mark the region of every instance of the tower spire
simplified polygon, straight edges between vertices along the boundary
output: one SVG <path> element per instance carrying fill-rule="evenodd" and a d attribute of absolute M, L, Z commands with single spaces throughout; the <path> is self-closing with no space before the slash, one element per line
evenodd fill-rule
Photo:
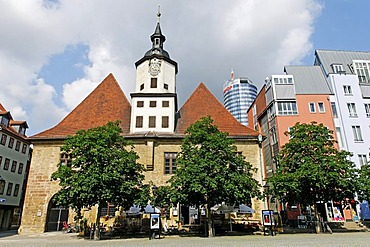
<path fill-rule="evenodd" d="M 158 4 L 158 8 L 157 17 L 157 22 L 159 25 L 160 21 L 160 15 L 161 17 L 160 8 L 160 4 Z"/>

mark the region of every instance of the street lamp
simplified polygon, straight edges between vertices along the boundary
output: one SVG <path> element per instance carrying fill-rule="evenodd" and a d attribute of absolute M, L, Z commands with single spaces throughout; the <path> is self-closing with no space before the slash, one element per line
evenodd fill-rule
<path fill-rule="evenodd" d="M 267 208 L 270 222 L 269 221 L 270 225 L 270 232 L 271 236 L 273 236 L 273 234 L 274 236 L 272 227 L 273 221 L 273 215 L 271 213 L 269 201 L 269 193 L 270 185 L 266 183 L 265 184 L 263 187 L 264 190 L 266 195 Z"/>

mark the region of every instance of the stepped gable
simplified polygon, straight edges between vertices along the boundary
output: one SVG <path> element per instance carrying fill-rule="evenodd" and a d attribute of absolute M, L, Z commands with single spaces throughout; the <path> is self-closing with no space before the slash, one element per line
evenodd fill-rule
<path fill-rule="evenodd" d="M 256 137 L 259 133 L 250 128 L 243 125 L 237 121 L 208 89 L 202 81 L 193 93 L 184 104 L 179 111 L 179 118 L 177 124 L 176 132 L 179 134 L 183 134 L 188 127 L 195 122 L 201 118 L 210 115 L 218 129 L 223 132 L 228 132 L 230 136 L 249 136 Z"/>
<path fill-rule="evenodd" d="M 122 128 L 123 134 L 129 133 L 130 127 L 131 106 L 125 95 L 113 75 L 109 74 L 82 102 L 59 123 L 54 127 L 33 136 L 29 139 L 54 139 L 52 138 L 62 139 L 69 135 L 73 135 L 76 131 L 84 129 L 86 130 L 92 128 L 104 125 L 110 121 L 114 121 L 118 120 L 122 122 L 120 126 Z"/>

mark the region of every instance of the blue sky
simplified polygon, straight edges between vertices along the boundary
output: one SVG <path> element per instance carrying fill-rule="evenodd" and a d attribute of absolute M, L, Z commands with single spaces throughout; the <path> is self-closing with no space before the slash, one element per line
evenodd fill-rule
<path fill-rule="evenodd" d="M 55 125 L 90 93 L 109 73 L 113 73 L 128 98 L 134 89 L 135 79 L 135 64 L 151 46 L 150 37 L 154 30 L 157 20 L 156 15 L 158 3 L 161 3 L 161 27 L 166 39 L 164 47 L 178 64 L 177 89 L 180 107 L 200 82 L 204 82 L 214 95 L 222 102 L 222 85 L 229 78 L 232 67 L 236 77 L 243 76 L 249 77 L 260 89 L 265 78 L 273 74 L 282 74 L 284 65 L 313 64 L 315 49 L 355 50 L 369 51 L 369 21 L 370 1 L 364 0 L 211 0 L 189 0 L 185 1 L 161 0 L 156 1 L 114 0 L 91 0 L 87 1 L 71 0 L 26 0 L 12 1 L 0 0 L 0 101 L 12 114 L 15 120 L 27 120 L 30 127 L 28 135 L 38 133 Z"/>

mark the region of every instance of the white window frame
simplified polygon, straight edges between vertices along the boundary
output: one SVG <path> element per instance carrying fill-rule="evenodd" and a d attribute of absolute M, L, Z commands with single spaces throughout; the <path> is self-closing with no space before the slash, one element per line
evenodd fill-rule
<path fill-rule="evenodd" d="M 348 113 L 349 111 L 349 117 L 358 117 L 356 109 L 356 107 L 355 103 L 347 103 Z"/>
<path fill-rule="evenodd" d="M 336 103 L 335 102 L 331 102 L 331 106 L 333 118 L 338 118 L 338 114 L 336 106 Z"/>
<path fill-rule="evenodd" d="M 365 154 L 358 154 L 358 157 L 360 166 L 362 166 L 368 163 L 367 159 L 367 155 Z"/>
<path fill-rule="evenodd" d="M 315 103 L 313 102 L 309 102 L 308 105 L 309 105 L 309 109 L 310 113 L 315 113 L 316 111 Z"/>
<path fill-rule="evenodd" d="M 348 96 L 353 95 L 351 86 L 349 85 L 343 85 L 344 95 Z"/>
<path fill-rule="evenodd" d="M 295 101 L 290 101 L 286 102 L 277 102 L 278 108 L 278 115 L 296 115 L 298 114 L 297 105 Z"/>
<path fill-rule="evenodd" d="M 343 65 L 341 64 L 332 64 L 332 68 L 334 73 L 341 73 L 345 72 L 343 68 Z"/>
<path fill-rule="evenodd" d="M 365 103 L 364 105 L 367 119 L 368 118 L 370 118 L 370 104 L 368 103 Z"/>
<path fill-rule="evenodd" d="M 357 126 L 352 126 L 352 130 L 354 138 L 354 141 L 357 142 L 362 142 L 363 140 L 361 131 L 361 127 L 356 125 Z"/>
<path fill-rule="evenodd" d="M 318 110 L 320 113 L 324 113 L 325 111 L 325 107 L 324 102 L 318 102 Z"/>

